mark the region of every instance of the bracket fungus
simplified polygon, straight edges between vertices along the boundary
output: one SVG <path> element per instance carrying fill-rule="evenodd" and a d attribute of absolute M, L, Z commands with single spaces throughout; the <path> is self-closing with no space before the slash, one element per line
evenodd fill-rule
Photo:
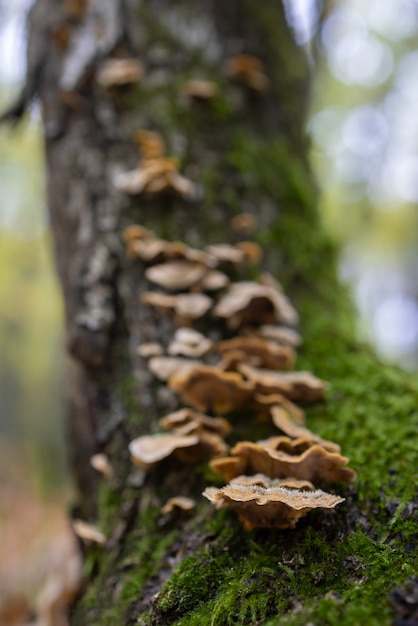
<path fill-rule="evenodd" d="M 228 59 L 226 66 L 226 73 L 232 78 L 250 89 L 260 93 L 266 92 L 270 87 L 270 80 L 266 74 L 265 74 L 263 62 L 258 58 L 248 54 L 240 54 Z"/>
<path fill-rule="evenodd" d="M 72 527 L 75 534 L 83 541 L 89 543 L 95 543 L 102 546 L 106 543 L 106 539 L 105 535 L 101 532 L 97 526 L 91 524 L 79 519 L 74 519 L 72 523 Z"/>
<path fill-rule="evenodd" d="M 181 88 L 181 94 L 182 94 L 189 98 L 200 101 L 207 101 L 213 99 L 219 92 L 219 87 L 215 82 L 207 80 L 199 79 L 189 79 Z"/>
<path fill-rule="evenodd" d="M 163 427 L 169 430 L 179 429 L 191 423 L 202 427 L 206 430 L 215 432 L 223 437 L 227 436 L 232 430 L 229 422 L 225 419 L 221 417 L 211 417 L 188 408 L 183 408 L 160 419 L 159 424 Z"/>
<path fill-rule="evenodd" d="M 321 490 L 309 490 L 286 486 L 282 486 L 280 482 L 264 479 L 260 485 L 260 477 L 253 477 L 254 481 L 252 485 L 248 477 L 239 477 L 227 485 L 219 489 L 212 487 L 206 488 L 203 495 L 219 508 L 229 505 L 238 515 L 243 524 L 245 530 L 249 531 L 256 527 L 285 529 L 294 528 L 299 519 L 304 516 L 310 511 L 317 508 L 326 509 L 334 509 L 336 505 L 343 502 L 345 498 L 327 493 Z"/>
<path fill-rule="evenodd" d="M 179 173 L 179 159 L 166 156 L 164 143 L 161 137 L 152 131 L 141 130 L 136 133 L 134 139 L 139 146 L 142 158 L 136 169 L 118 173 L 114 179 L 114 185 L 117 190 L 129 194 L 141 194 L 149 198 L 164 195 L 173 195 L 188 200 L 193 199 L 197 194 L 196 184 Z"/>
<path fill-rule="evenodd" d="M 314 443 L 317 443 L 327 450 L 338 453 L 341 451 L 341 447 L 336 443 L 325 440 L 313 433 L 307 428 L 296 423 L 292 420 L 287 410 L 281 406 L 273 405 L 270 409 L 273 423 L 290 438 L 295 439 L 303 438 L 308 439 Z"/>
<path fill-rule="evenodd" d="M 175 452 L 184 448 L 195 446 L 199 443 L 199 437 L 196 435 L 180 435 L 176 433 L 168 434 L 146 435 L 132 440 L 129 445 L 129 449 L 132 461 L 141 467 L 146 468 L 151 467 L 157 463 L 170 456 Z"/>
<path fill-rule="evenodd" d="M 137 437 L 129 445 L 132 461 L 143 468 L 148 468 L 172 455 L 180 462 L 192 464 L 209 461 L 210 467 L 230 483 L 219 489 L 210 486 L 203 493 L 217 508 L 228 505 L 235 509 L 247 530 L 257 527 L 270 528 L 293 528 L 299 519 L 315 508 L 332 509 L 344 499 L 339 496 L 326 493 L 313 486 L 321 483 L 350 482 L 356 473 L 347 466 L 348 458 L 341 455 L 339 445 L 325 440 L 305 427 L 305 411 L 295 402 L 307 404 L 324 400 L 327 383 L 306 371 L 281 371 L 294 366 L 301 338 L 295 327 L 298 321 L 297 312 L 273 276 L 263 273 L 257 282 L 247 280 L 234 282 L 231 274 L 244 274 L 248 263 L 258 264 L 262 255 L 258 246 L 252 242 L 210 245 L 203 250 L 193 249 L 182 242 L 161 240 L 152 232 L 134 223 L 122 232 L 129 254 L 143 263 L 146 277 L 159 291 L 141 292 L 141 303 L 172 315 L 175 328 L 162 344 L 144 343 L 137 348 L 137 353 L 144 358 L 148 369 L 187 405 L 159 419 L 159 425 L 171 432 Z M 229 451 L 224 439 L 231 431 L 231 424 L 220 415 L 239 412 L 272 423 L 285 434 L 257 442 L 240 441 Z M 163 144 L 157 135 L 144 133 L 137 138 L 145 164 L 157 171 L 161 164 L 174 171 L 176 166 L 165 154 Z M 248 220 L 245 215 L 233 225 L 236 230 L 250 229 L 255 222 L 251 215 Z M 206 330 L 208 338 L 192 326 L 197 320 Z M 147 189 L 157 189 L 158 177 Z M 172 511 L 171 502 L 162 511 Z M 213 292 L 211 298 L 201 291 Z"/>
<path fill-rule="evenodd" d="M 228 320 L 231 328 L 236 328 L 241 325 L 258 326 L 264 324 L 282 323 L 292 325 L 296 325 L 298 321 L 298 314 L 284 294 L 270 286 L 248 281 L 233 283 L 225 294 L 218 302 L 214 310 L 214 316 Z"/>
<path fill-rule="evenodd" d="M 224 372 L 213 366 L 199 365 L 184 375 L 173 376 L 169 381 L 170 388 L 180 394 L 184 401 L 200 411 L 213 411 L 217 413 L 224 414 L 246 408 L 252 404 L 254 386 L 251 382 L 245 381 L 239 373 L 233 372 Z"/>
<path fill-rule="evenodd" d="M 173 355 L 179 355 L 194 358 L 198 358 L 203 356 L 210 351 L 214 343 L 201 333 L 191 328 L 185 327 L 187 328 L 180 328 L 175 331 L 173 340 L 168 347 L 168 354 Z"/>
<path fill-rule="evenodd" d="M 166 503 L 161 509 L 161 513 L 167 515 L 177 512 L 175 511 L 185 512 L 189 512 L 196 508 L 196 501 L 191 498 L 183 496 L 176 496 L 168 499 Z"/>
<path fill-rule="evenodd" d="M 294 365 L 295 359 L 295 351 L 289 346 L 280 346 L 260 337 L 252 336 L 253 337 L 238 336 L 231 339 L 217 343 L 216 349 L 223 357 L 227 357 L 230 352 L 238 352 L 242 354 L 242 362 L 251 364 L 255 366 L 276 370 L 281 370 Z"/>
<path fill-rule="evenodd" d="M 265 441 L 258 442 L 242 441 L 237 443 L 231 450 L 231 457 L 217 459 L 211 462 L 211 468 L 216 472 L 222 475 L 225 480 L 229 480 L 241 474 L 252 474 L 261 473 L 273 478 L 292 477 L 317 483 L 330 482 L 350 482 L 356 475 L 352 469 L 345 467 L 349 459 L 336 452 L 332 452 L 306 438 L 300 438 L 293 440 L 288 437 L 273 437 Z"/>
<path fill-rule="evenodd" d="M 302 401 L 306 403 L 315 403 L 323 400 L 327 383 L 316 377 L 310 372 L 305 371 L 287 372 L 281 372 L 264 369 L 259 369 L 243 363 L 239 366 L 239 370 L 249 381 L 253 382 L 258 393 L 266 395 L 277 393 L 282 394 L 292 400 Z"/>
<path fill-rule="evenodd" d="M 118 86 L 124 86 L 139 83 L 143 76 L 144 70 L 142 65 L 137 59 L 131 58 L 127 58 L 115 59 L 117 58 L 104 61 L 99 67 L 96 78 L 98 84 L 107 89 Z"/>

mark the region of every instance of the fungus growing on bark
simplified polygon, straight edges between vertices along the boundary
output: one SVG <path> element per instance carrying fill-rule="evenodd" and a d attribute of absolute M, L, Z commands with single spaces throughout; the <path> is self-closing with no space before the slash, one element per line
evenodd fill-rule
<path fill-rule="evenodd" d="M 129 445 L 129 449 L 132 461 L 137 465 L 143 468 L 147 468 L 151 467 L 157 463 L 170 456 L 177 451 L 187 447 L 196 446 L 199 442 L 199 437 L 196 435 L 180 435 L 174 432 L 169 434 L 161 434 L 141 436 L 131 441 Z"/>
<path fill-rule="evenodd" d="M 88 523 L 84 521 L 79 519 L 75 519 L 72 523 L 72 527 L 75 534 L 83 541 L 90 543 L 95 543 L 99 545 L 104 545 L 106 542 L 106 538 L 97 526 Z"/>
<path fill-rule="evenodd" d="M 205 247 L 206 251 L 212 256 L 215 257 L 220 264 L 224 264 L 236 266 L 236 265 L 240 265 L 244 262 L 245 258 L 244 253 L 235 246 L 227 244 L 213 244 Z"/>
<path fill-rule="evenodd" d="M 191 498 L 183 496 L 176 496 L 168 499 L 166 503 L 161 509 L 161 513 L 167 515 L 177 512 L 175 511 L 186 512 L 190 512 L 196 508 L 196 501 Z"/>
<path fill-rule="evenodd" d="M 263 256 L 263 252 L 261 247 L 256 242 L 250 241 L 241 241 L 236 244 L 236 248 L 244 254 L 244 258 L 247 263 L 254 265 L 258 265 L 261 261 Z"/>
<path fill-rule="evenodd" d="M 241 325 L 258 326 L 262 324 L 269 324 L 282 323 L 294 325 L 298 322 L 298 314 L 284 294 L 270 286 L 248 281 L 232 283 L 227 292 L 219 301 L 214 309 L 214 316 L 228 320 L 230 328 L 236 328 Z"/>
<path fill-rule="evenodd" d="M 292 400 L 302 401 L 306 403 L 315 403 L 323 400 L 327 383 L 316 377 L 310 372 L 305 371 L 289 372 L 281 372 L 255 368 L 250 365 L 245 364 L 240 364 L 239 370 L 248 380 L 253 382 L 256 388 L 257 393 L 266 395 L 277 393 L 282 394 Z"/>
<path fill-rule="evenodd" d="M 197 367 L 201 365 L 201 362 L 197 360 L 180 357 L 166 356 L 151 357 L 148 363 L 148 368 L 160 381 L 168 381 L 174 376 L 184 376 Z"/>
<path fill-rule="evenodd" d="M 261 486 L 259 477 L 254 477 L 256 484 L 249 484 L 248 477 L 239 477 L 228 485 L 219 489 L 212 487 L 206 489 L 202 494 L 207 498 L 218 508 L 229 506 L 236 512 L 243 525 L 245 530 L 249 531 L 256 527 L 285 529 L 286 528 L 294 528 L 299 519 L 315 508 L 334 509 L 336 505 L 344 501 L 344 498 L 318 490 L 314 491 L 303 489 L 284 487 L 274 481 L 265 482 Z"/>
<path fill-rule="evenodd" d="M 143 358 L 148 359 L 154 357 L 160 356 L 164 353 L 162 345 L 156 342 L 146 342 L 148 343 L 141 344 L 137 347 L 136 351 L 139 356 Z"/>
<path fill-rule="evenodd" d="M 222 437 L 216 432 L 207 430 L 198 420 L 193 420 L 167 434 L 146 435 L 137 438 L 130 442 L 129 447 L 132 461 L 143 468 L 147 468 L 152 466 L 173 454 L 182 462 L 189 464 L 194 464 L 216 458 L 227 453 L 228 449 Z"/>
<path fill-rule="evenodd" d="M 294 419 L 297 424 L 303 426 L 305 423 L 305 412 L 282 394 L 275 393 L 266 395 L 260 394 L 255 395 L 256 408 L 260 416 L 265 418 L 267 420 L 272 419 L 274 424 L 277 425 L 274 420 L 273 416 L 270 409 L 275 406 L 286 412 L 290 416 Z"/>
<path fill-rule="evenodd" d="M 110 463 L 109 459 L 106 454 L 100 453 L 93 455 L 90 459 L 90 463 L 93 468 L 108 479 L 111 479 L 113 476 L 113 469 Z"/>
<path fill-rule="evenodd" d="M 110 59 L 103 62 L 99 68 L 96 77 L 98 84 L 107 89 L 118 86 L 122 86 L 139 83 L 141 81 L 144 72 L 142 64 L 136 59 L 130 58 L 125 58 L 123 59 Z"/>
<path fill-rule="evenodd" d="M 215 82 L 207 80 L 199 79 L 191 79 L 184 84 L 181 89 L 181 93 L 187 97 L 197 100 L 202 101 L 207 101 L 212 99 L 218 94 L 219 90 L 218 86 Z"/>
<path fill-rule="evenodd" d="M 227 358 L 231 352 L 239 352 L 242 356 L 241 362 L 248 363 L 258 367 L 268 368 L 274 370 L 280 370 L 292 366 L 295 361 L 295 354 L 293 350 L 290 346 L 280 346 L 259 337 L 253 337 L 239 336 L 232 339 L 220 342 L 216 345 L 216 349 L 222 356 Z"/>
<path fill-rule="evenodd" d="M 142 158 L 145 160 L 162 159 L 166 154 L 166 150 L 164 141 L 160 134 L 156 132 L 142 129 L 135 132 L 134 137 L 134 142 L 138 145 Z"/>
<path fill-rule="evenodd" d="M 186 322 L 190 322 L 203 317 L 208 312 L 212 305 L 212 299 L 204 294 L 196 293 L 174 295 L 172 296 L 167 294 L 152 292 L 144 292 L 141 296 L 141 302 L 148 304 L 162 310 L 171 310 L 176 316 L 179 323 Z"/>
<path fill-rule="evenodd" d="M 355 478 L 355 472 L 350 468 L 345 467 L 349 459 L 336 452 L 331 452 L 306 438 L 301 438 L 293 440 L 288 437 L 274 437 L 258 443 L 243 441 L 235 445 L 230 451 L 233 456 L 214 460 L 210 465 L 212 469 L 222 475 L 224 479 L 228 481 L 241 474 L 252 474 L 261 473 L 272 478 L 292 477 L 317 483 L 328 482 L 349 482 Z"/>
<path fill-rule="evenodd" d="M 256 230 L 257 226 L 257 222 L 255 216 L 250 213 L 245 212 L 237 215 L 232 218 L 231 222 L 231 226 L 234 231 L 241 234 L 248 234 L 252 233 Z"/>
<path fill-rule="evenodd" d="M 145 273 L 146 278 L 151 282 L 169 291 L 182 291 L 190 288 L 203 278 L 207 271 L 204 265 L 184 260 L 171 261 L 153 266 L 147 269 Z"/>
<path fill-rule="evenodd" d="M 213 366 L 199 365 L 184 375 L 173 376 L 169 381 L 170 388 L 179 393 L 185 402 L 200 411 L 212 411 L 216 413 L 224 414 L 246 408 L 252 404 L 254 389 L 253 383 L 244 380 L 240 374 L 235 372 L 224 372 Z"/>
<path fill-rule="evenodd" d="M 212 348 L 213 342 L 209 339 L 199 332 L 191 328 L 178 328 L 175 332 L 173 341 L 168 345 L 168 353 L 175 356 L 178 355 L 194 358 L 198 358 L 206 354 Z"/>
<path fill-rule="evenodd" d="M 273 405 L 270 409 L 273 423 L 290 438 L 295 439 L 303 438 L 308 439 L 314 443 L 317 443 L 325 449 L 329 451 L 338 453 L 341 451 L 341 447 L 336 443 L 325 440 L 311 432 L 309 429 L 294 422 L 291 418 L 288 411 L 281 406 Z"/>
<path fill-rule="evenodd" d="M 177 430 L 191 423 L 197 424 L 206 430 L 214 432 L 224 437 L 228 435 L 231 431 L 231 425 L 227 420 L 221 417 L 211 417 L 188 408 L 183 408 L 160 419 L 159 424 L 163 427 L 169 430 Z"/>
<path fill-rule="evenodd" d="M 296 347 L 302 343 L 302 339 L 297 331 L 291 328 L 285 326 L 269 325 L 261 325 L 257 330 L 258 334 L 263 337 L 272 341 L 274 341 L 280 344 L 289 345 Z"/>
<path fill-rule="evenodd" d="M 253 56 L 246 54 L 241 54 L 230 58 L 227 62 L 226 67 L 226 71 L 229 76 L 252 90 L 262 93 L 266 92 L 270 87 L 270 80 L 264 70 L 264 65 L 261 60 Z"/>

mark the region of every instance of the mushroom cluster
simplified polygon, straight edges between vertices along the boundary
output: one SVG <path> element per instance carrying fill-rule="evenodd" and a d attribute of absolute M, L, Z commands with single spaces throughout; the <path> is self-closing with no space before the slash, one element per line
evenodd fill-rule
<path fill-rule="evenodd" d="M 142 158 L 135 169 L 118 173 L 113 183 L 117 189 L 128 194 L 141 194 L 148 198 L 152 198 L 164 195 L 171 195 L 188 200 L 193 198 L 196 194 L 196 187 L 194 183 L 179 172 L 179 162 L 176 158 L 166 156 L 166 151 L 163 139 L 157 132 L 142 130 L 135 132 L 134 140 L 138 147 Z"/>
<path fill-rule="evenodd" d="M 253 242 L 210 245 L 200 251 L 180 242 L 170 242 L 159 238 L 141 225 L 130 225 L 122 232 L 128 254 L 143 264 L 150 289 L 141 294 L 141 304 L 152 308 L 155 314 L 172 318 L 175 330 L 166 345 L 145 343 L 138 346 L 137 353 L 154 376 L 176 394 L 185 407 L 161 419 L 159 424 L 166 432 L 137 437 L 129 445 L 132 462 L 148 469 L 169 456 L 183 463 L 209 462 L 211 469 L 228 482 L 223 488 L 208 487 L 202 494 L 217 507 L 232 506 L 247 530 L 257 527 L 293 528 L 299 519 L 314 508 L 332 509 L 344 499 L 321 490 L 325 483 L 350 482 L 356 473 L 347 467 L 348 459 L 340 454 L 340 445 L 321 438 L 305 427 L 305 412 L 299 404 L 306 405 L 324 400 L 327 383 L 306 371 L 292 371 L 296 361 L 296 348 L 302 341 L 296 329 L 298 314 L 278 283 L 270 275 L 261 275 L 258 281 L 241 280 L 248 267 L 259 261 L 262 250 Z M 269 420 L 282 434 L 258 442 L 238 441 L 229 452 L 225 439 L 232 430 L 224 415 L 230 418 Z M 254 218 L 245 214 L 234 219 L 233 228 L 254 226 Z M 247 253 L 249 249 L 258 250 L 256 255 Z"/>

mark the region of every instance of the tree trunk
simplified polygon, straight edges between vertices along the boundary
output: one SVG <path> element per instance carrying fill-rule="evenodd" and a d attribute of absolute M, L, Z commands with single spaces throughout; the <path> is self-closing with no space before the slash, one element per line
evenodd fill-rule
<path fill-rule="evenodd" d="M 335 249 L 322 229 L 317 212 L 317 194 L 308 163 L 305 118 L 308 101 L 308 66 L 303 51 L 296 46 L 279 0 L 197 1 L 37 0 L 30 17 L 27 97 L 36 89 L 42 107 L 47 163 L 48 201 L 57 265 L 65 304 L 68 353 L 68 439 L 81 516 L 98 522 L 108 539 L 105 549 L 88 549 L 86 589 L 73 609 L 71 624 L 223 624 L 390 623 L 390 609 L 385 597 L 393 586 L 413 573 L 413 520 L 417 510 L 413 500 L 414 448 L 409 437 L 417 423 L 416 388 L 406 375 L 380 365 L 366 348 L 354 344 L 351 309 L 344 290 L 337 282 Z M 340 442 L 360 475 L 353 486 L 338 489 L 347 500 L 333 516 L 315 514 L 292 531 L 258 529 L 247 534 L 230 511 L 214 511 L 199 495 L 215 478 L 202 464 L 196 472 L 169 461 L 142 475 L 134 471 L 127 446 L 135 436 L 155 432 L 158 418 L 179 406 L 178 398 L 152 376 L 136 351 L 137 344 L 159 339 L 165 346 L 174 329 L 171 320 L 140 304 L 139 295 L 149 288 L 142 263 L 127 257 L 121 234 L 126 226 L 138 222 L 161 237 L 201 247 L 209 243 L 235 241 L 230 219 L 243 211 L 257 216 L 257 240 L 264 249 L 263 269 L 277 276 L 300 312 L 304 344 L 297 366 L 332 382 L 325 406 L 308 410 L 309 427 Z M 117 173 L 133 169 L 139 159 L 133 136 L 138 129 L 157 131 L 164 139 L 168 154 L 179 159 L 182 173 L 193 181 L 194 197 L 127 195 L 116 188 Z M 102 87 L 97 78 L 106 59 L 130 56 L 140 60 L 145 72 L 140 84 Z M 241 53 L 259 58 L 267 80 L 259 88 L 244 84 L 225 71 L 227 60 Z M 160 507 L 172 494 L 195 496 L 200 501 L 193 516 L 176 518 L 160 515 Z M 211 79 L 220 89 L 212 101 L 195 101 L 181 93 L 182 84 L 193 78 Z M 100 481 L 89 463 L 92 454 L 106 450 L 115 472 L 111 482 Z M 253 441 L 260 434 L 259 426 L 238 429 Z M 264 426 L 263 437 L 274 434 Z"/>

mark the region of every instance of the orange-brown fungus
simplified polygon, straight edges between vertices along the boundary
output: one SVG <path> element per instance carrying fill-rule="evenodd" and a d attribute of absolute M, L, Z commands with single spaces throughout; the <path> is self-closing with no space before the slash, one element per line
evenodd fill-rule
<path fill-rule="evenodd" d="M 244 363 L 249 363 L 255 366 L 276 370 L 280 370 L 294 365 L 295 359 L 295 351 L 289 346 L 280 346 L 259 337 L 251 337 L 239 336 L 230 340 L 224 341 L 217 344 L 216 349 L 223 356 L 227 357 L 230 352 L 237 351 L 242 352 Z"/>
<path fill-rule="evenodd" d="M 262 93 L 266 91 L 270 88 L 270 81 L 264 71 L 264 65 L 261 60 L 253 56 L 245 54 L 241 54 L 228 59 L 226 66 L 226 71 L 228 75 L 249 88 L 255 91 Z"/>
<path fill-rule="evenodd" d="M 173 341 L 168 345 L 168 353 L 174 356 L 179 355 L 194 358 L 198 358 L 204 355 L 212 348 L 213 342 L 197 331 L 191 328 L 178 328 L 175 333 Z"/>
<path fill-rule="evenodd" d="M 284 323 L 293 325 L 297 323 L 298 319 L 297 313 L 284 294 L 270 286 L 248 281 L 232 283 L 226 294 L 219 301 L 214 310 L 214 316 L 227 319 L 230 327 L 235 328 L 241 325 L 257 326 L 264 324 Z"/>
<path fill-rule="evenodd" d="M 346 466 L 348 459 L 335 452 L 330 452 L 306 438 L 301 438 L 293 440 L 287 437 L 274 437 L 262 442 L 240 442 L 231 449 L 232 457 L 216 460 L 211 463 L 212 469 L 222 475 L 225 480 L 230 480 L 240 474 L 249 474 L 262 473 L 272 478 L 292 477 L 317 483 L 328 482 L 350 482 L 355 476 L 355 472 Z"/>
<path fill-rule="evenodd" d="M 274 424 L 288 436 L 294 439 L 303 438 L 308 439 L 314 443 L 317 443 L 325 449 L 329 451 L 338 453 L 341 451 L 341 447 L 337 444 L 323 439 L 306 428 L 294 422 L 291 418 L 288 411 L 281 406 L 273 405 L 270 410 L 272 418 Z"/>
<path fill-rule="evenodd" d="M 215 367 L 203 365 L 195 368 L 184 376 L 173 376 L 169 382 L 170 388 L 179 393 L 184 401 L 200 411 L 213 411 L 217 413 L 224 414 L 246 408 L 252 403 L 254 388 L 253 384 L 244 380 L 240 374 L 233 372 L 224 372 Z"/>
<path fill-rule="evenodd" d="M 182 291 L 188 289 L 202 279 L 207 272 L 205 266 L 190 261 L 182 260 L 177 261 L 171 261 L 153 266 L 147 269 L 145 273 L 146 278 L 151 282 L 169 291 Z"/>
<path fill-rule="evenodd" d="M 171 514 L 177 511 L 184 512 L 189 512 L 193 510 L 196 506 L 196 501 L 191 498 L 183 496 L 176 496 L 168 499 L 165 505 L 161 508 L 161 512 L 165 515 Z"/>
<path fill-rule="evenodd" d="M 278 393 L 268 395 L 258 394 L 255 397 L 257 409 L 259 413 L 259 417 L 264 421 L 268 421 L 273 418 L 273 423 L 276 425 L 270 409 L 274 406 L 283 410 L 294 419 L 297 424 L 303 426 L 305 423 L 305 412 L 283 395 Z"/>
<path fill-rule="evenodd" d="M 206 489 L 202 494 L 207 498 L 218 508 L 229 506 L 236 512 L 243 525 L 245 530 L 249 531 L 256 527 L 285 529 L 286 528 L 294 528 L 298 520 L 303 517 L 311 510 L 316 508 L 333 509 L 345 499 L 319 490 L 303 490 L 276 485 L 275 481 L 270 481 L 269 486 L 260 485 L 260 480 L 256 478 L 255 484 L 248 484 L 248 480 L 239 481 L 241 477 L 219 489 L 212 487 Z"/>
<path fill-rule="evenodd" d="M 258 265 L 261 261 L 263 256 L 263 252 L 261 247 L 256 242 L 248 241 L 243 241 L 236 244 L 236 248 L 244 254 L 244 258 L 247 263 L 254 265 Z"/>
<path fill-rule="evenodd" d="M 121 86 L 138 83 L 140 82 L 143 76 L 143 69 L 142 65 L 137 59 L 129 58 L 123 59 L 110 59 L 102 63 L 98 71 L 96 79 L 99 85 L 105 88 L 110 88 L 116 86 Z"/>
<path fill-rule="evenodd" d="M 315 377 L 312 373 L 304 371 L 292 372 L 280 372 L 263 369 L 258 369 L 246 364 L 239 365 L 239 370 L 246 378 L 254 383 L 256 388 L 257 393 L 267 395 L 277 393 L 285 395 L 288 399 L 310 403 L 315 403 L 324 399 L 327 383 Z"/>
<path fill-rule="evenodd" d="M 233 230 L 239 233 L 243 233 L 248 234 L 252 233 L 256 230 L 257 226 L 257 221 L 254 215 L 250 213 L 240 213 L 232 218 L 231 222 L 231 226 Z"/>
<path fill-rule="evenodd" d="M 149 370 L 160 380 L 165 381 L 170 380 L 171 377 L 176 376 L 184 376 L 201 364 L 201 362 L 196 360 L 181 357 L 163 356 L 156 356 L 149 359 L 148 366 Z"/>
<path fill-rule="evenodd" d="M 176 432 L 171 434 L 166 434 L 150 435 L 139 437 L 131 441 L 129 445 L 129 449 L 132 461 L 141 467 L 148 468 L 170 456 L 176 451 L 193 446 L 196 446 L 199 442 L 199 437 L 196 435 L 178 435 Z"/>
<path fill-rule="evenodd" d="M 207 80 L 199 79 L 191 79 L 184 84 L 181 89 L 181 93 L 186 96 L 198 100 L 209 100 L 213 98 L 218 94 L 219 90 L 218 86 L 215 82 Z"/>
<path fill-rule="evenodd" d="M 160 419 L 159 422 L 161 426 L 169 430 L 175 430 L 183 427 L 191 423 L 196 423 L 205 429 L 216 433 L 224 437 L 231 432 L 231 425 L 227 420 L 221 417 L 211 417 L 188 408 L 183 408 Z"/>

